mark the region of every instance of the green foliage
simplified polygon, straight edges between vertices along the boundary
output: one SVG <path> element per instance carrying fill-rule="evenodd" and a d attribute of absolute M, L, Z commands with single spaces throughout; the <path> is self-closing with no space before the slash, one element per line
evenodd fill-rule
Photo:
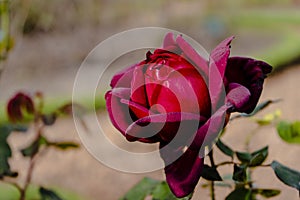
<path fill-rule="evenodd" d="M 245 182 L 247 179 L 247 175 L 246 168 L 247 170 L 246 166 L 243 165 L 239 166 L 235 164 L 234 166 L 234 170 L 233 174 L 232 179 L 239 182 Z"/>
<path fill-rule="evenodd" d="M 230 156 L 232 159 L 234 155 L 234 151 L 228 146 L 221 141 L 221 139 L 218 139 L 217 143 L 216 144 L 219 149 L 226 155 Z"/>
<path fill-rule="evenodd" d="M 232 117 L 231 116 L 231 120 L 242 117 L 251 117 L 255 115 L 259 112 L 267 107 L 271 104 L 274 103 L 276 103 L 281 100 L 268 100 L 266 101 L 265 101 L 257 105 L 255 109 L 249 114 L 245 113 L 241 113 L 236 115 Z"/>
<path fill-rule="evenodd" d="M 22 155 L 25 157 L 33 157 L 38 153 L 41 146 L 47 144 L 47 140 L 44 137 L 40 136 L 35 140 L 27 147 L 21 150 Z"/>
<path fill-rule="evenodd" d="M 150 195 L 152 191 L 159 183 L 159 181 L 155 180 L 145 177 L 130 190 L 128 192 L 124 197 L 119 200 L 144 200 L 144 198 L 148 195 Z"/>
<path fill-rule="evenodd" d="M 226 198 L 226 200 L 252 200 L 251 190 L 250 189 L 242 188 L 237 188 L 229 194 Z"/>
<path fill-rule="evenodd" d="M 277 131 L 279 135 L 285 142 L 292 143 L 296 143 L 300 144 L 300 121 L 291 122 L 291 123 L 285 121 L 281 121 L 277 126 Z"/>
<path fill-rule="evenodd" d="M 41 200 L 62 200 L 62 198 L 57 195 L 54 191 L 49 190 L 42 187 L 40 187 L 39 191 L 41 198 Z"/>
<path fill-rule="evenodd" d="M 0 125 L 0 179 L 4 177 L 5 176 L 15 177 L 19 174 L 16 172 L 12 172 L 10 168 L 10 165 L 8 161 L 11 156 L 12 156 L 12 152 L 10 147 L 8 143 L 7 144 L 7 139 L 10 134 L 12 131 L 21 130 L 23 131 L 27 129 L 26 128 L 20 125 L 17 126 L 8 124 L 6 125 Z"/>
<path fill-rule="evenodd" d="M 216 167 L 213 167 L 206 165 L 205 164 L 202 170 L 201 175 L 204 179 L 212 181 L 222 181 L 222 179 Z"/>
<path fill-rule="evenodd" d="M 280 192 L 279 190 L 269 189 L 253 189 L 242 187 L 237 187 L 236 189 L 229 194 L 226 198 L 226 200 L 254 200 L 258 199 L 256 197 L 257 193 L 265 198 L 269 198 L 274 197 L 280 194 Z"/>
<path fill-rule="evenodd" d="M 268 146 L 267 146 L 263 148 L 258 150 L 251 153 L 245 152 L 236 152 L 237 157 L 241 162 L 246 164 L 251 167 L 259 166 L 260 165 L 264 162 L 268 155 Z"/>
<path fill-rule="evenodd" d="M 300 172 L 289 168 L 283 165 L 276 161 L 273 161 L 271 165 L 271 166 L 274 171 L 276 175 L 282 182 L 291 187 L 296 188 L 300 193 Z"/>
<path fill-rule="evenodd" d="M 189 200 L 192 198 L 192 194 L 188 195 L 187 197 L 181 198 L 176 198 L 172 192 L 171 191 L 168 185 L 165 181 L 159 181 L 149 178 L 145 177 L 126 193 L 124 197 L 120 198 L 120 200 L 144 200 L 147 196 L 147 199 L 151 197 L 152 200 Z"/>

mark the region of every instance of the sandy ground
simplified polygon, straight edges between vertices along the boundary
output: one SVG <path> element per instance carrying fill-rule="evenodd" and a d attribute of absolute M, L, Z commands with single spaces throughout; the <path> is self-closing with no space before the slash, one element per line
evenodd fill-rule
<path fill-rule="evenodd" d="M 21 87 L 31 91 L 40 90 L 45 91 L 46 97 L 53 97 L 63 94 L 67 97 L 71 97 L 74 78 L 80 62 L 92 48 L 99 42 L 99 38 L 82 30 L 77 32 L 72 36 L 61 38 L 61 35 L 52 35 L 42 39 L 37 39 L 41 43 L 31 43 L 32 39 L 24 39 L 25 46 L 19 43 L 11 57 L 15 58 L 21 55 L 20 59 L 9 59 L 9 66 L 4 72 L 0 82 L 0 101 L 3 101 Z M 144 174 L 133 174 L 120 172 L 105 166 L 99 162 L 82 146 L 79 150 L 60 152 L 54 149 L 45 152 L 42 158 L 38 160 L 33 178 L 33 183 L 51 186 L 58 186 L 81 194 L 88 200 L 114 200 L 120 197 L 137 182 L 145 176 L 163 180 L 164 175 L 162 170 Z M 258 116 L 262 116 L 277 109 L 281 109 L 283 119 L 294 120 L 299 120 L 298 105 L 300 101 L 300 94 L 298 85 L 300 70 L 300 66 L 294 66 L 269 78 L 266 82 L 261 101 L 269 99 L 284 99 L 279 103 L 272 105 Z M 269 157 L 266 163 L 276 160 L 292 168 L 300 170 L 300 145 L 289 145 L 282 141 L 276 133 L 275 127 L 270 125 L 262 128 L 255 134 L 249 146 L 250 150 L 255 150 L 269 144 Z M 262 168 L 253 171 L 253 179 L 257 187 L 282 189 L 282 194 L 273 200 L 298 200 L 298 193 L 277 180 L 271 169 Z M 245 150 L 244 142 L 249 133 L 258 126 L 250 119 L 239 119 L 229 124 L 227 132 L 223 141 L 239 150 Z M 80 142 L 73 119 L 58 119 L 55 126 L 47 128 L 46 133 L 50 140 L 70 140 Z M 8 138 L 15 151 L 11 164 L 18 170 L 23 169 L 28 164 L 17 151 L 30 142 L 31 138 L 30 134 L 15 134 Z M 115 129 L 107 125 L 107 136 L 120 146 L 136 152 L 153 150 L 157 147 L 134 143 L 128 144 Z M 200 187 L 207 182 L 201 178 L 195 193 L 194 200 L 203 199 L 209 199 L 209 189 Z M 217 189 L 217 199 L 224 199 L 231 189 Z M 98 113 L 99 119 L 106 123 L 107 117 L 106 112 Z M 217 163 L 227 158 L 216 151 Z M 228 167 L 222 167 L 222 175 L 228 174 L 232 169 Z M 82 41 L 79 49 L 76 42 L 83 35 L 88 41 Z M 96 29 L 96 33 L 102 34 L 101 38 L 105 38 L 109 34 Z M 24 176 L 24 170 L 20 175 L 22 180 Z M 91 124 L 91 129 L 95 128 L 95 124 Z M 39 49 L 39 45 L 43 47 L 43 50 Z M 26 48 L 32 50 L 26 52 Z M 41 42 L 45 39 L 47 43 Z M 41 56 L 36 59 L 36 55 Z"/>

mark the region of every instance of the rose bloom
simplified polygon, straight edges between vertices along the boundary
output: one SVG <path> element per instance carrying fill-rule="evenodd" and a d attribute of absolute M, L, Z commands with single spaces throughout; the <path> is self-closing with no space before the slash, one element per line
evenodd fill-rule
<path fill-rule="evenodd" d="M 162 48 L 146 54 L 146 59 L 114 75 L 110 84 L 112 88 L 105 96 L 108 112 L 113 125 L 125 136 L 128 141 L 138 141 L 146 143 L 160 142 L 160 154 L 165 163 L 166 180 L 172 191 L 177 197 L 185 197 L 193 191 L 200 178 L 204 163 L 203 146 L 210 146 L 227 123 L 231 112 L 242 112 L 249 113 L 253 111 L 261 94 L 264 80 L 267 74 L 271 72 L 272 67 L 265 62 L 243 57 L 229 57 L 230 51 L 230 44 L 233 37 L 228 38 L 222 42 L 212 51 L 208 61 L 202 57 L 179 35 L 175 41 L 173 33 L 168 33 L 165 37 Z"/>

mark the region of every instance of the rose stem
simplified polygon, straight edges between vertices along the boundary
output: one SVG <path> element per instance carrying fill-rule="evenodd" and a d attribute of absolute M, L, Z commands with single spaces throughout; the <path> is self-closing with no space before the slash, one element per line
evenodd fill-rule
<path fill-rule="evenodd" d="M 211 195 L 211 199 L 214 200 L 215 200 L 215 194 L 214 181 L 211 181 L 210 189 Z M 215 165 L 215 164 L 213 156 L 213 150 L 212 148 L 208 155 L 211 163 L 211 167 L 213 167 L 214 169 Z"/>

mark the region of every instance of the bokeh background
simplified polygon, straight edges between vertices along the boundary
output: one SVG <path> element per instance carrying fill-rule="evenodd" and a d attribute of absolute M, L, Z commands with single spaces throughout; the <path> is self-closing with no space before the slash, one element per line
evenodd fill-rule
<path fill-rule="evenodd" d="M 1 64 L 3 70 L 0 80 L 0 91 L 1 119 L 5 119 L 4 104 L 14 93 L 21 90 L 31 92 L 42 91 L 46 99 L 46 106 L 49 110 L 53 107 L 71 99 L 73 85 L 77 71 L 84 59 L 93 48 L 102 41 L 114 34 L 133 28 L 149 26 L 162 27 L 176 30 L 190 36 L 201 44 L 209 52 L 221 41 L 230 35 L 235 35 L 231 55 L 249 56 L 269 62 L 275 69 L 272 75 L 266 82 L 262 100 L 273 99 L 282 99 L 282 101 L 271 106 L 258 116 L 262 116 L 277 109 L 281 110 L 281 118 L 289 120 L 300 120 L 299 110 L 300 94 L 299 88 L 300 58 L 300 0 L 231 0 L 226 1 L 216 0 L 205 1 L 191 0 L 156 0 L 152 1 L 128 0 L 53 0 L 49 1 L 33 0 L 12 0 L 10 4 L 10 29 L 14 45 L 6 61 Z M 46 153 L 37 166 L 33 179 L 33 183 L 58 187 L 78 194 L 88 200 L 109 199 L 117 199 L 143 177 L 148 176 L 158 179 L 164 179 L 163 171 L 158 171 L 147 174 L 127 174 L 110 169 L 98 162 L 83 148 L 70 152 L 58 153 L 53 150 Z M 266 145 L 270 145 L 270 154 L 267 162 L 275 159 L 295 169 L 300 170 L 300 146 L 288 144 L 282 141 L 276 133 L 275 127 L 271 125 L 260 129 L 251 142 L 249 148 L 255 150 Z M 245 150 L 244 142 L 248 133 L 257 126 L 254 121 L 242 119 L 229 125 L 224 141 L 240 150 Z M 259 169 L 253 175 L 258 186 L 282 189 L 282 194 L 274 199 L 298 199 L 297 191 L 287 187 L 278 181 L 271 170 Z M 80 143 L 72 118 L 59 119 L 54 127 L 49 128 L 47 134 L 54 139 L 71 139 Z M 110 137 L 118 143 L 134 149 L 133 144 L 128 144 L 107 121 Z M 16 134 L 9 138 L 16 150 L 31 140 L 27 136 Z M 209 199 L 209 189 L 200 187 L 207 182 L 202 179 L 198 185 L 194 199 Z M 11 162 L 17 168 L 26 167 L 27 162 L 22 160 L 20 155 L 16 152 Z M 100 120 L 106 120 L 102 95 L 106 91 L 99 91 L 99 114 Z M 217 199 L 224 199 L 231 189 L 227 188 L 217 189 Z M 224 167 L 223 174 L 229 173 L 231 169 Z M 85 106 L 92 107 L 88 101 L 84 101 Z M 221 153 L 216 157 L 222 161 Z"/>

